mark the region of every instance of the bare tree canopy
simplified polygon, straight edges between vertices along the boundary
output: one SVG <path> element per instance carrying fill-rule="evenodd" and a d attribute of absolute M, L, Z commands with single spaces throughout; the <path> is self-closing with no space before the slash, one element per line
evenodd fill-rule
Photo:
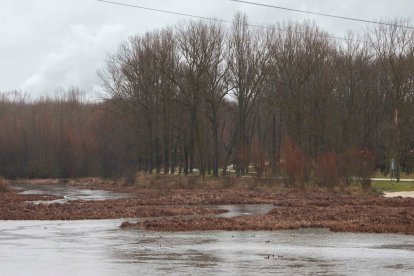
<path fill-rule="evenodd" d="M 80 102 L 75 92 L 65 99 L 48 99 L 33 101 L 17 97 L 3 96 L 0 101 L 0 174 L 12 177 L 41 175 L 47 176 L 113 175 L 129 170 L 142 170 L 151 173 L 196 173 L 217 176 L 229 173 L 230 168 L 238 175 L 249 173 L 281 173 L 291 171 L 303 180 L 309 176 L 308 167 L 313 165 L 314 175 L 320 175 L 323 166 L 363 156 L 363 164 L 373 161 L 377 167 L 386 170 L 390 159 L 398 159 L 400 167 L 408 171 L 413 167 L 414 127 L 414 31 L 400 26 L 409 26 L 409 21 L 395 20 L 373 27 L 362 33 L 349 33 L 344 41 L 335 40 L 313 23 L 287 23 L 266 28 L 253 28 L 244 14 L 236 14 L 232 27 L 216 21 L 188 21 L 173 27 L 134 36 L 121 44 L 117 52 L 110 56 L 98 74 L 108 97 L 103 103 L 91 104 Z"/>

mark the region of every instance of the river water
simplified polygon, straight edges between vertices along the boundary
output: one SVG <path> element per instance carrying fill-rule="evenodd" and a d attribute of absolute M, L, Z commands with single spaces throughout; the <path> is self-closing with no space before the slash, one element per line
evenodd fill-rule
<path fill-rule="evenodd" d="M 318 275 L 414 275 L 414 236 L 388 234 L 369 234 L 335 233 L 322 229 L 306 229 L 291 231 L 253 232 L 227 232 L 221 231 L 174 233 L 162 233 L 121 229 L 119 226 L 124 220 L 87 220 L 83 221 L 0 221 L 0 275 L 164 275 L 259 275 L 268 274 L 295 275 L 299 274 Z M 272 205 L 228 205 L 216 207 L 230 210 L 225 216 L 244 215 L 266 213 L 271 209 Z M 78 191 L 63 192 L 70 196 L 86 194 Z M 55 195 L 63 195 L 62 190 Z M 31 188 L 32 192 L 37 189 Z"/>
<path fill-rule="evenodd" d="M 312 229 L 292 231 L 257 232 L 221 232 L 160 233 L 132 230 L 123 230 L 118 227 L 123 220 L 85 221 L 0 221 L 0 275 L 161 275 L 165 274 L 172 275 L 216 274 L 227 275 L 243 275 L 277 273 L 286 275 L 303 274 L 326 275 L 414 275 L 414 237 L 401 235 L 365 234 L 333 233 L 323 229 Z"/>

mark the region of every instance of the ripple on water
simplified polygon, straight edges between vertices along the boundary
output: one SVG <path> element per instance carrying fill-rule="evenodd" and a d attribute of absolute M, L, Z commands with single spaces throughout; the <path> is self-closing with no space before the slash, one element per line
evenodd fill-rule
<path fill-rule="evenodd" d="M 65 267 L 64 275 L 76 270 L 88 275 L 117 275 L 146 274 L 150 275 L 167 273 L 172 275 L 189 274 L 242 274 L 246 275 L 279 273 L 284 275 L 303 274 L 330 275 L 368 274 L 377 275 L 410 275 L 414 253 L 412 249 L 413 237 L 400 235 L 334 233 L 324 230 L 313 229 L 309 230 L 262 232 L 225 232 L 221 231 L 181 233 L 160 233 L 140 231 L 124 231 L 117 228 L 121 220 L 110 220 L 96 221 L 83 221 L 56 222 L 50 221 L 22 221 L 14 222 L 0 221 L 0 238 L 2 242 L 0 264 L 4 275 L 13 275 L 17 268 L 20 274 L 62 275 L 61 266 Z M 269 254 L 273 254 L 271 259 L 264 259 Z"/>

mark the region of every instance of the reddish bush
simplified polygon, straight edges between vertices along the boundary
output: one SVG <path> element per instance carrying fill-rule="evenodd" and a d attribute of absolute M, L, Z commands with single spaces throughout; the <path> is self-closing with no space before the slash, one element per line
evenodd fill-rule
<path fill-rule="evenodd" d="M 282 147 L 282 155 L 283 159 L 282 162 L 282 166 L 286 174 L 285 183 L 288 185 L 296 185 L 302 187 L 309 180 L 310 174 L 310 165 L 309 158 L 305 154 L 291 139 L 287 138 L 284 143 Z"/>

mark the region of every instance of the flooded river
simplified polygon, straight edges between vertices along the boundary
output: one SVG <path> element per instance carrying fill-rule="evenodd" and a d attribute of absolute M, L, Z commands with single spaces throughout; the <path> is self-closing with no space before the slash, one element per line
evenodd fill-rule
<path fill-rule="evenodd" d="M 290 231 L 260 232 L 202 232 L 180 233 L 159 233 L 119 229 L 120 220 L 93 221 L 0 221 L 0 275 L 158 275 L 162 274 L 177 275 L 211 274 L 232 275 L 243 275 L 277 273 L 287 275 L 304 274 L 327 275 L 414 275 L 414 236 L 394 235 L 334 233 L 321 229 Z"/>
<path fill-rule="evenodd" d="M 414 275 L 414 236 L 386 234 L 367 234 L 333 233 L 323 229 L 307 229 L 292 231 L 254 232 L 225 232 L 221 231 L 176 233 L 161 233 L 133 230 L 126 230 L 119 227 L 123 220 L 89 220 L 84 221 L 0 221 L 0 275 L 167 275 L 258 275 L 269 274 L 292 275 L 302 274 L 319 275 Z M 16 186 L 24 193 L 45 193 L 65 197 L 64 201 L 75 199 L 97 200 L 121 197 L 125 195 L 102 191 L 82 190 L 64 185 L 51 186 Z M 231 217 L 241 215 L 264 214 L 276 207 L 270 205 L 224 205 L 211 207 L 230 210 L 222 217 Z"/>

